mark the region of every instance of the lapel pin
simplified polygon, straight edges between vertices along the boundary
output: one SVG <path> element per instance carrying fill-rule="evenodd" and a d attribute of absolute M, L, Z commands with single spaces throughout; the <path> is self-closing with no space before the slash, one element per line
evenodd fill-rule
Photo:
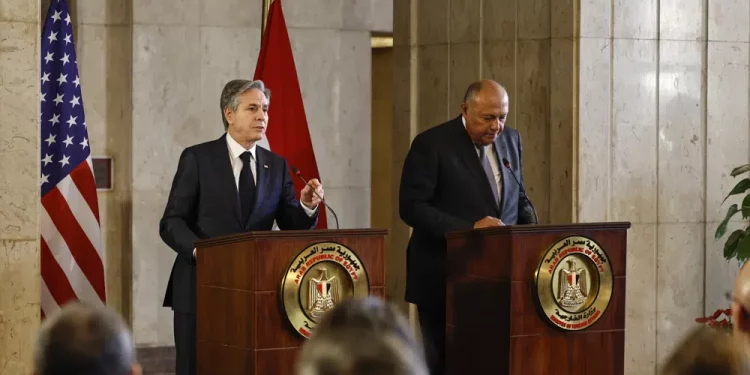
<path fill-rule="evenodd" d="M 267 169 L 270 168 L 268 166 L 264 164 L 263 167 Z"/>

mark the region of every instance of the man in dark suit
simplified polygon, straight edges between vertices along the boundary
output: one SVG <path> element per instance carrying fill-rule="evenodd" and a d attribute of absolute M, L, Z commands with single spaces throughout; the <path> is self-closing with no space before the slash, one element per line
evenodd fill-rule
<path fill-rule="evenodd" d="M 407 250 L 407 277 L 406 300 L 417 305 L 420 324 L 432 375 L 442 375 L 444 371 L 445 345 L 446 232 L 505 225 L 535 223 L 533 209 L 503 161 L 507 159 L 510 167 L 522 183 L 522 150 L 519 132 L 505 126 L 509 110 L 509 99 L 506 90 L 494 81 L 474 82 L 466 91 L 460 116 L 417 135 L 413 141 L 403 167 L 399 196 L 400 216 L 413 230 Z"/>
<path fill-rule="evenodd" d="M 317 207 L 324 195 L 321 182 L 312 178 L 302 191 L 300 202 L 296 198 L 286 159 L 256 145 L 264 136 L 267 124 L 270 93 L 261 81 L 233 80 L 226 84 L 221 94 L 220 105 L 226 133 L 218 139 L 186 148 L 181 155 L 163 217 L 160 223 L 160 236 L 177 254 L 167 288 L 164 305 L 173 309 L 177 375 L 195 375 L 196 331 L 196 291 L 195 240 L 250 231 L 271 230 L 275 220 L 280 229 L 311 229 L 317 224 Z"/>

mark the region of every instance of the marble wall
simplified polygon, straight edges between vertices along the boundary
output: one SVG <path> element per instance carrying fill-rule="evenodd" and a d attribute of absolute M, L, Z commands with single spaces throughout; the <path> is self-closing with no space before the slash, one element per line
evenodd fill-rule
<path fill-rule="evenodd" d="M 4 374 L 33 373 L 33 345 L 40 318 L 40 277 L 38 224 L 39 220 L 39 85 L 40 39 L 41 27 L 38 16 L 40 6 L 38 1 L 16 0 L 0 0 L 0 99 L 0 175 L 4 176 L 0 181 L 0 283 L 5 287 L 0 296 L 0 368 Z"/>

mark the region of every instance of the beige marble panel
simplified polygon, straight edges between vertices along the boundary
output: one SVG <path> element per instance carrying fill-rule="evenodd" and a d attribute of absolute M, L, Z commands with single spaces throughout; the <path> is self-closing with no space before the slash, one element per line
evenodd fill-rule
<path fill-rule="evenodd" d="M 38 27 L 35 23 L 0 22 L 0 87 L 0 120 L 0 173 L 5 177 L 0 185 L 0 239 L 32 239 L 38 236 L 37 222 L 39 195 L 39 118 L 39 105 L 40 101 L 38 61 L 40 61 L 37 49 Z M 47 94 L 47 100 L 53 99 Z"/>
<path fill-rule="evenodd" d="M 517 3 L 525 0 L 494 0 L 490 1 L 484 1 L 482 16 L 484 20 L 483 25 L 483 42 L 503 40 L 508 41 L 513 41 L 517 38 L 516 25 L 517 21 L 516 14 Z"/>
<path fill-rule="evenodd" d="M 200 45 L 194 41 L 199 41 L 199 31 L 192 27 L 155 26 L 135 25 L 133 29 L 133 170 L 133 188 L 138 190 L 160 188 L 170 186 L 180 153 L 185 147 L 219 137 L 223 131 L 223 126 L 215 124 L 201 124 L 200 87 Z M 159 163 L 152 162 L 160 159 Z"/>
<path fill-rule="evenodd" d="M 657 342 L 656 351 L 658 364 L 662 365 L 665 359 L 674 349 L 679 342 L 691 329 L 696 327 L 695 318 L 703 316 L 703 300 L 704 286 L 700 276 L 705 273 L 704 254 L 704 236 L 705 232 L 703 223 L 668 224 L 663 223 L 658 226 L 657 291 Z"/>
<path fill-rule="evenodd" d="M 722 220 L 731 204 L 741 204 L 741 197 L 732 197 L 722 204 L 725 197 L 742 177 L 733 178 L 728 175 L 734 167 L 748 163 L 750 156 L 748 149 L 748 84 L 748 43 L 730 43 L 708 42 L 707 90 L 707 110 L 706 181 L 706 221 L 717 222 Z"/>
<path fill-rule="evenodd" d="M 657 53 L 655 40 L 614 40 L 613 78 L 613 130 L 612 135 L 611 220 L 641 223 L 652 223 L 656 221 L 657 179 L 657 148 L 656 61 Z"/>
<path fill-rule="evenodd" d="M 577 214 L 579 222 L 596 222 L 609 220 L 608 212 L 611 204 L 609 196 L 611 169 L 610 171 L 611 149 L 611 90 L 610 71 L 611 65 L 610 56 L 610 40 L 582 38 L 580 42 L 579 94 L 578 101 L 578 149 L 572 150 L 577 153 L 577 191 Z"/>
<path fill-rule="evenodd" d="M 0 5 L 0 22 L 7 21 L 17 22 L 36 23 L 38 22 L 40 10 L 38 1 L 12 0 L 4 0 Z M 46 16 L 47 8 L 43 8 Z"/>
<path fill-rule="evenodd" d="M 578 153 L 578 139 L 573 139 L 578 129 L 574 129 L 575 119 L 575 113 L 578 107 L 578 94 L 574 80 L 576 65 L 575 51 L 574 46 L 576 42 L 564 39 L 551 39 L 550 66 L 550 106 L 549 129 L 550 148 L 549 153 L 549 222 L 555 224 L 569 223 L 577 221 L 575 206 L 574 187 L 577 183 L 578 173 L 574 163 L 574 155 Z"/>
<path fill-rule="evenodd" d="M 370 228 L 370 189 L 361 187 L 326 187 L 325 192 L 326 201 L 335 211 L 338 216 L 340 229 L 362 228 Z M 328 228 L 335 229 L 336 227 L 334 216 L 330 212 L 327 214 L 328 224 Z"/>
<path fill-rule="evenodd" d="M 518 128 L 523 144 L 523 177 L 526 190 L 536 209 L 541 223 L 549 223 L 550 155 L 549 121 L 550 71 L 550 39 L 545 40 L 522 40 L 518 42 L 518 61 L 517 80 L 525 84 L 517 87 L 516 107 L 519 112 L 510 114 L 508 118 L 509 126 Z"/>
<path fill-rule="evenodd" d="M 708 3 L 708 40 L 713 41 L 746 42 L 750 41 L 750 3 L 743 0 L 710 0 Z"/>
<path fill-rule="evenodd" d="M 364 2 L 369 19 L 368 25 L 370 31 L 390 33 L 394 31 L 394 25 L 393 21 L 394 17 L 394 1 L 390 0 L 372 0 L 366 1 L 360 0 L 360 2 Z M 347 22 L 347 17 L 344 15 L 344 22 Z M 346 11 L 346 7 L 343 9 Z"/>
<path fill-rule="evenodd" d="M 552 0 L 523 0 L 518 2 L 517 16 L 518 28 L 518 39 L 522 40 L 527 39 L 542 39 L 550 37 L 550 4 Z M 490 19 L 485 22 L 494 22 Z"/>
<path fill-rule="evenodd" d="M 373 27 L 375 21 L 375 17 L 381 18 L 380 23 L 383 24 L 383 17 L 388 22 L 392 16 L 393 8 L 393 3 L 380 0 L 375 1 L 371 0 L 344 0 L 342 6 L 342 30 L 375 31 Z M 387 29 L 384 31 L 391 31 L 391 29 Z"/>
<path fill-rule="evenodd" d="M 553 38 L 571 38 L 575 35 L 580 35 L 577 20 L 580 16 L 573 4 L 574 4 L 573 0 L 557 0 L 553 1 L 550 1 L 550 36 Z"/>
<path fill-rule="evenodd" d="M 604 38 L 609 39 L 611 35 L 612 9 L 612 1 L 592 0 L 580 0 L 580 37 L 585 38 Z"/>
<path fill-rule="evenodd" d="M 510 116 L 512 117 L 517 113 L 516 98 L 518 97 L 517 93 L 516 74 L 516 54 L 514 41 L 499 40 L 484 42 L 482 62 L 483 66 L 481 79 L 491 79 L 496 81 L 505 87 L 510 97 Z"/>
<path fill-rule="evenodd" d="M 430 1 L 417 1 L 417 36 L 416 40 L 419 45 L 425 45 L 444 44 L 449 42 L 449 30 L 448 26 L 449 20 L 450 4 L 450 0 L 434 0 Z"/>
<path fill-rule="evenodd" d="M 200 24 L 206 26 L 235 27 L 244 27 L 253 28 L 261 30 L 263 13 L 262 8 L 262 1 L 230 0 L 212 0 L 210 1 L 200 1 Z"/>
<path fill-rule="evenodd" d="M 133 329 L 135 341 L 139 345 L 173 345 L 172 326 L 172 321 L 162 319 L 162 310 L 170 310 L 162 305 L 170 273 L 176 253 L 163 242 L 159 235 L 159 223 L 169 194 L 168 190 L 134 190 L 132 196 L 134 217 L 138 217 L 132 224 L 133 268 Z"/>
<path fill-rule="evenodd" d="M 642 0 L 638 1 L 626 0 L 614 0 L 613 5 L 614 9 L 613 30 L 613 38 L 657 39 L 658 32 L 657 13 L 658 0 Z"/>
<path fill-rule="evenodd" d="M 202 27 L 200 33 L 201 56 L 200 69 L 200 105 L 202 109 L 200 113 L 200 123 L 204 129 L 213 129 L 217 134 L 223 130 L 222 115 L 219 106 L 221 91 L 226 83 L 234 79 L 243 79 L 252 80 L 254 75 L 257 60 L 260 48 L 260 28 L 248 28 Z M 270 87 L 272 93 L 274 88 Z"/>
<path fill-rule="evenodd" d="M 450 69 L 450 89 L 448 107 L 449 116 L 451 117 L 459 115 L 461 104 L 466 91 L 469 85 L 479 79 L 479 43 L 465 43 L 463 44 L 452 44 L 450 47 L 451 62 Z"/>
<path fill-rule="evenodd" d="M 475 42 L 479 42 L 480 20 L 481 14 L 480 0 L 450 0 L 450 23 L 449 27 L 450 33 L 450 42 L 453 44 Z"/>
<path fill-rule="evenodd" d="M 72 16 L 78 24 L 95 25 L 126 25 L 130 23 L 132 18 L 132 8 L 131 1 L 127 0 L 109 0 L 105 1 L 97 0 L 76 0 L 68 2 Z"/>
<path fill-rule="evenodd" d="M 39 325 L 41 308 L 39 302 L 41 277 L 39 259 L 39 249 L 37 240 L 28 241 L 0 240 L 0 269 L 0 280 L 6 287 L 0 295 L 0 310 L 2 314 L 0 321 L 0 368 L 4 374 L 30 374 L 34 372 L 33 365 L 34 346 Z"/>
<path fill-rule="evenodd" d="M 412 2 L 417 1 L 418 0 L 402 0 L 402 1 L 393 1 L 393 37 L 394 46 L 405 46 L 413 44 L 416 42 L 416 35 L 412 35 L 412 21 L 411 14 Z"/>
<path fill-rule="evenodd" d="M 448 45 L 437 45 L 419 47 L 418 63 L 418 73 L 417 82 L 419 86 L 417 90 L 417 129 L 421 131 L 444 122 L 451 118 L 456 112 L 448 108 L 449 50 Z"/>
<path fill-rule="evenodd" d="M 715 239 L 715 232 L 719 223 L 714 222 L 705 224 L 705 300 L 703 314 L 708 315 L 712 314 L 718 309 L 725 309 L 730 308 L 731 302 L 730 298 L 734 285 L 735 279 L 738 273 L 740 266 L 736 260 L 726 260 L 723 255 L 723 251 L 724 245 L 728 237 L 733 231 L 746 228 L 748 223 L 741 223 L 735 222 L 729 223 L 726 235 L 718 240 Z"/>
<path fill-rule="evenodd" d="M 342 9 L 344 1 L 353 1 L 351 0 L 284 0 L 282 3 L 286 23 L 288 28 L 316 28 L 341 29 L 343 25 Z M 261 3 L 261 0 L 256 1 Z"/>
<path fill-rule="evenodd" d="M 200 20 L 200 6 L 201 0 L 132 0 L 133 23 L 141 25 L 145 24 L 154 25 L 180 25 L 184 26 L 189 25 L 194 26 L 199 24 Z M 193 39 L 194 43 L 198 39 Z"/>
<path fill-rule="evenodd" d="M 656 364 L 656 339 L 657 269 L 656 265 L 657 257 L 657 230 L 655 224 L 634 224 L 628 231 L 628 248 L 627 259 L 625 341 L 625 374 L 655 374 Z"/>
<path fill-rule="evenodd" d="M 117 191 L 98 192 L 98 199 L 101 221 L 102 241 L 105 252 L 105 270 L 107 297 L 107 305 L 125 317 L 129 322 L 132 306 L 131 307 L 132 264 L 131 259 L 132 255 L 131 230 L 131 218 L 130 192 Z M 115 183 L 115 189 L 123 189 L 122 185 Z"/>
<path fill-rule="evenodd" d="M 705 197 L 704 172 L 703 168 L 705 159 L 704 148 L 702 94 L 702 43 L 695 41 L 672 41 L 664 40 L 660 42 L 659 77 L 658 171 L 658 212 L 659 222 L 700 222 L 704 220 L 704 201 Z"/>
<path fill-rule="evenodd" d="M 705 9 L 705 0 L 660 0 L 659 7 L 660 39 L 665 40 L 676 40 L 693 41 L 702 40 Z"/>

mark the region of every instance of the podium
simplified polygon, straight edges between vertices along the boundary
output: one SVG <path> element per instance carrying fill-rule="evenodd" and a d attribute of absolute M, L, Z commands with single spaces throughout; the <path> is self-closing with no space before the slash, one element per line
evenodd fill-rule
<path fill-rule="evenodd" d="M 624 368 L 626 251 L 628 223 L 590 223 L 592 224 L 512 226 L 450 233 L 447 240 L 446 363 L 448 374 L 546 374 L 567 375 L 590 374 L 623 374 Z"/>
<path fill-rule="evenodd" d="M 303 284 L 327 282 L 335 290 L 339 286 L 341 298 L 362 292 L 361 288 L 369 286 L 364 292 L 385 298 L 385 269 L 384 262 L 386 229 L 346 230 L 268 231 L 247 233 L 198 241 L 196 267 L 197 313 L 197 374 L 244 374 L 293 374 L 298 350 L 305 340 L 304 336 L 315 325 L 314 318 L 297 311 L 295 317 L 296 327 L 288 316 L 291 306 L 309 297 Z M 319 277 L 313 271 L 324 273 L 327 269 L 331 275 Z M 285 295 L 289 290 L 301 292 L 299 296 Z M 314 266 L 328 264 L 327 268 Z M 292 286 L 282 290 L 283 285 Z M 338 280 L 344 280 L 340 286 Z"/>

